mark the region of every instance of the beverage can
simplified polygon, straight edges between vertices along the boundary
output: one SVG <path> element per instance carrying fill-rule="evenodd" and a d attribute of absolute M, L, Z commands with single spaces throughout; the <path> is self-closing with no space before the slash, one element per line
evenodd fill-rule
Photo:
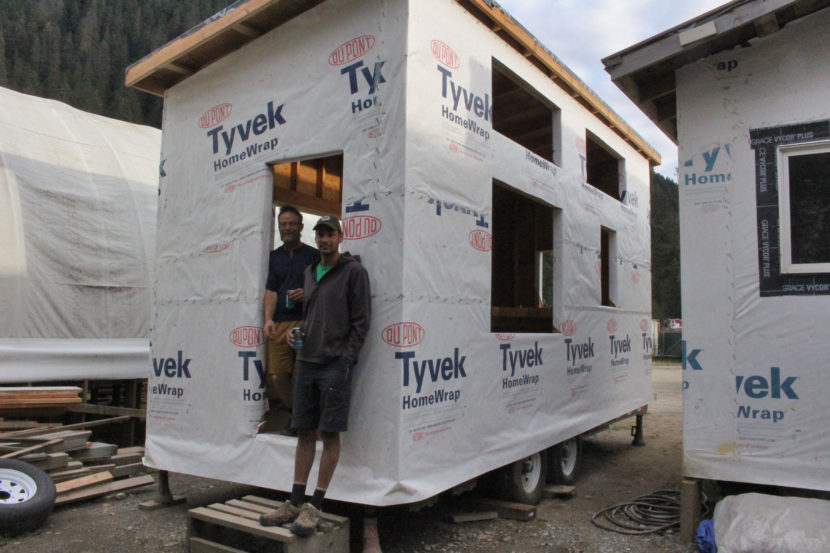
<path fill-rule="evenodd" d="M 294 290 L 289 290 L 286 292 L 285 305 L 286 309 L 292 309 L 294 306 L 294 302 L 289 298 L 289 294 Z"/>
<path fill-rule="evenodd" d="M 295 327 L 291 329 L 291 331 L 293 340 L 293 344 L 296 349 L 302 348 L 303 344 L 301 328 L 299 327 Z"/>

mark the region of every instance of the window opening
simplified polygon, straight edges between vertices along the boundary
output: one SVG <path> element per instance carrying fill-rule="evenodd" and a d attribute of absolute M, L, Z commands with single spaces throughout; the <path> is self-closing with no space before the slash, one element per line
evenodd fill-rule
<path fill-rule="evenodd" d="M 343 153 L 323 157 L 309 158 L 270 164 L 273 177 L 273 203 L 279 205 L 290 204 L 305 212 L 321 215 L 333 215 L 340 218 L 343 175 Z"/>
<path fill-rule="evenodd" d="M 779 199 L 781 273 L 809 273 L 830 272 L 830 142 L 804 144 L 791 147 L 782 147 L 779 151 Z"/>
<path fill-rule="evenodd" d="M 561 111 L 531 86 L 497 60 L 492 59 L 493 129 L 529 150 L 536 155 L 561 167 Z"/>
<path fill-rule="evenodd" d="M 623 175 L 623 161 L 620 156 L 591 133 L 586 131 L 586 179 L 588 183 L 619 201 L 622 197 L 621 175 Z"/>
<path fill-rule="evenodd" d="M 498 181 L 493 181 L 492 195 L 493 215 L 493 238 L 491 282 L 491 332 L 555 332 L 553 321 L 554 290 L 553 283 L 553 241 L 555 208 L 527 196 Z"/>
<path fill-rule="evenodd" d="M 601 294 L 601 305 L 605 306 L 616 307 L 614 283 L 616 282 L 616 265 L 614 261 L 616 258 L 616 232 L 602 226 L 601 231 L 600 266 Z"/>

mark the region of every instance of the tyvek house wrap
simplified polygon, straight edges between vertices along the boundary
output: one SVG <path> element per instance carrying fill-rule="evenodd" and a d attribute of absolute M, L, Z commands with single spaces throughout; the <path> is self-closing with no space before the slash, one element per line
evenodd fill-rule
<path fill-rule="evenodd" d="M 347 237 L 340 250 L 359 254 L 371 278 L 373 313 L 370 331 L 355 370 L 349 431 L 344 434 L 341 460 L 328 494 L 331 498 L 380 505 L 418 501 L 643 406 L 650 398 L 651 350 L 644 340 L 650 315 L 648 200 L 648 162 L 453 1 L 372 1 L 359 3 L 334 0 L 319 5 L 174 86 L 166 94 L 154 312 L 145 463 L 159 468 L 285 490 L 292 484 L 294 439 L 255 431 L 266 406 L 261 375 L 265 350 L 259 334 L 245 330 L 260 327 L 270 228 L 271 174 L 265 164 L 343 152 L 342 218 Z M 554 252 L 558 265 L 554 319 L 562 334 L 493 334 L 490 329 L 492 205 L 493 178 L 558 208 Z M 491 96 L 491 56 L 496 56 L 562 108 L 563 164 L 557 168 L 493 131 L 491 114 L 484 107 Z M 626 189 L 642 202 L 622 203 L 584 184 L 585 126 L 626 158 Z M 601 307 L 598 264 L 601 225 L 618 231 L 618 308 Z M 372 47 L 349 60 L 332 54 L 358 36 Z M 440 56 L 434 42 L 449 46 L 455 56 Z M 221 122 L 204 116 L 221 113 Z"/>
<path fill-rule="evenodd" d="M 830 15 L 827 10 L 795 22 L 748 48 L 726 51 L 681 68 L 677 74 L 680 159 L 679 185 L 685 353 L 684 390 L 684 475 L 695 477 L 825 490 L 830 489 L 830 433 L 826 422 L 830 406 L 830 385 L 827 378 L 830 346 L 826 337 L 830 314 L 830 279 L 825 273 L 790 275 L 780 272 L 779 201 L 781 195 L 777 149 L 783 145 L 817 143 L 830 141 L 830 108 L 826 101 L 826 76 L 830 68 L 825 38 Z M 809 227 L 827 232 L 818 216 Z"/>
<path fill-rule="evenodd" d="M 62 103 L 0 89 L 0 236 L 0 381 L 23 382 L 68 379 L 146 378 L 149 365 L 149 331 L 159 159 L 161 134 L 158 130 L 82 112 Z"/>

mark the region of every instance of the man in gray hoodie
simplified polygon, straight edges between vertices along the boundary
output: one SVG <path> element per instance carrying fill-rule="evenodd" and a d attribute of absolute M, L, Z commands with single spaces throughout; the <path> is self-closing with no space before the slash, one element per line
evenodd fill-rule
<path fill-rule="evenodd" d="M 371 311 L 371 296 L 368 275 L 357 257 L 338 251 L 343 238 L 340 222 L 334 216 L 321 217 L 314 227 L 316 243 L 321 257 L 320 261 L 307 267 L 304 274 L 304 300 L 300 347 L 287 336 L 288 341 L 297 349 L 297 375 L 294 393 L 292 425 L 298 431 L 293 488 L 291 498 L 274 511 L 261 515 L 260 522 L 264 525 L 280 525 L 292 521 L 291 530 L 300 536 L 311 535 L 318 525 L 323 499 L 339 459 L 340 451 L 340 432 L 347 431 L 351 374 L 369 327 Z M 316 436 L 319 429 L 323 444 L 316 489 L 310 501 L 305 503 L 306 486 L 316 452 Z"/>

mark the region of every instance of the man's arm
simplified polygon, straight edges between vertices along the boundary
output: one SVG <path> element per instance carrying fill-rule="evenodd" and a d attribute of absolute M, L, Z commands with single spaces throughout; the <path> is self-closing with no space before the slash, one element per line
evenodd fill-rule
<path fill-rule="evenodd" d="M 277 300 L 277 292 L 275 291 L 266 289 L 264 303 L 264 317 L 265 321 L 263 329 L 266 336 L 273 339 L 276 330 L 276 326 L 273 320 L 273 316 L 275 312 Z"/>
<path fill-rule="evenodd" d="M 350 327 L 347 346 L 343 356 L 351 365 L 355 364 L 369 328 L 371 316 L 371 293 L 368 272 L 359 264 L 353 272 L 348 293 Z"/>

